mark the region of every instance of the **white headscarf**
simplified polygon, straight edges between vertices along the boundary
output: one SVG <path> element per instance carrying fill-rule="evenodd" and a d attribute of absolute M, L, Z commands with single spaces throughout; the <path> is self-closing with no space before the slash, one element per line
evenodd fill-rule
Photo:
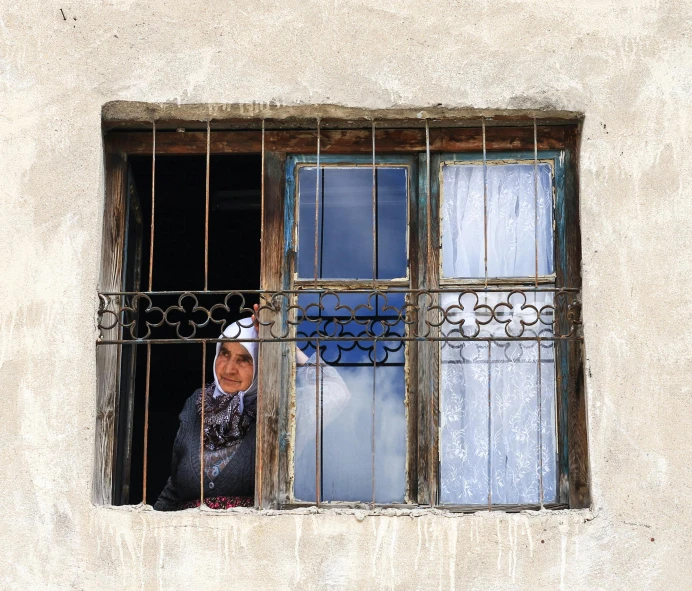
<path fill-rule="evenodd" d="M 225 329 L 220 338 L 235 339 L 258 339 L 258 334 L 250 317 L 231 324 Z M 247 351 L 251 355 L 253 363 L 253 380 L 247 390 L 238 392 L 240 396 L 239 407 L 239 412 L 242 414 L 244 406 L 244 400 L 245 396 L 256 394 L 258 378 L 257 342 L 239 342 Z M 216 352 L 213 367 L 215 382 L 214 398 L 227 394 L 220 386 L 218 377 L 216 374 L 216 362 L 222 346 L 223 342 L 218 342 L 216 346 Z M 249 326 L 244 326 L 244 324 L 249 324 Z"/>

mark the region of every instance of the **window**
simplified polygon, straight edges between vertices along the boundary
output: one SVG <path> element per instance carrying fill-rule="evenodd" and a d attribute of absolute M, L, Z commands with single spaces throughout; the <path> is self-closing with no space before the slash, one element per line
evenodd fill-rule
<path fill-rule="evenodd" d="M 98 338 L 99 402 L 95 498 L 99 502 L 121 504 L 154 501 L 165 482 L 178 414 L 187 395 L 212 379 L 213 349 L 224 326 L 250 314 L 252 304 L 259 303 L 259 391 L 256 436 L 255 502 L 260 508 L 363 503 L 387 506 L 437 506 L 453 510 L 583 507 L 589 504 L 580 314 L 580 251 L 576 167 L 578 122 L 521 120 L 511 122 L 401 119 L 393 115 L 380 121 L 326 120 L 211 122 L 203 130 L 177 129 L 158 121 L 155 129 L 115 129 L 106 134 L 107 187 Z M 330 379 L 343 380 L 349 395 L 335 398 L 330 392 Z M 296 367 L 296 346 L 309 361 Z"/>
<path fill-rule="evenodd" d="M 400 339 L 406 335 L 404 306 L 407 294 L 399 288 L 410 286 L 408 263 L 408 226 L 410 195 L 415 195 L 416 166 L 413 156 L 388 156 L 374 159 L 365 155 L 329 155 L 322 157 L 318 168 L 316 155 L 287 158 L 286 211 L 295 214 L 295 231 L 286 246 L 297 254 L 291 288 L 300 290 L 296 298 L 298 335 L 309 338 L 304 347 L 306 354 L 319 351 L 326 364 L 337 369 L 351 392 L 350 402 L 340 409 L 330 408 L 329 399 L 318 388 L 315 395 L 296 386 L 295 409 L 294 498 L 298 501 L 367 501 L 380 504 L 404 503 L 406 496 L 406 343 Z M 316 438 L 314 418 L 319 405 L 322 409 Z"/>

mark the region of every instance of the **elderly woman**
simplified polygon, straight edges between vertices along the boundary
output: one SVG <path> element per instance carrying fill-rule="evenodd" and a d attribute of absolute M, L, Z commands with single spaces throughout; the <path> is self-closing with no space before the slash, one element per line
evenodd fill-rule
<path fill-rule="evenodd" d="M 154 506 L 155 510 L 168 511 L 194 507 L 200 505 L 200 429 L 204 429 L 204 503 L 211 508 L 252 507 L 254 502 L 255 436 L 256 425 L 258 368 L 257 342 L 239 342 L 248 339 L 256 339 L 258 335 L 257 304 L 251 325 L 245 326 L 238 322 L 230 324 L 221 337 L 233 340 L 217 343 L 214 365 L 214 382 L 195 392 L 186 402 L 180 416 L 180 425 L 174 444 L 171 465 L 171 476 Z M 351 397 L 348 389 L 334 368 L 322 364 L 323 382 L 324 424 L 334 419 Z M 302 393 L 314 392 L 316 375 L 314 357 L 310 359 L 297 347 L 296 358 L 299 369 L 297 373 L 297 398 L 302 399 Z M 309 433 L 310 429 L 301 429 L 297 436 L 296 457 L 305 449 L 308 442 L 302 433 Z M 202 400 L 204 400 L 204 423 L 202 427 Z"/>

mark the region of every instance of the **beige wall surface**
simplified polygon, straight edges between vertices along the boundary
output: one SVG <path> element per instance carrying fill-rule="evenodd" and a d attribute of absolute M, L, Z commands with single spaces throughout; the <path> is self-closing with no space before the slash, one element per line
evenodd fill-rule
<path fill-rule="evenodd" d="M 423 1 L 347 0 L 222 1 L 218 0 L 68 0 L 64 3 L 4 0 L 0 4 L 0 530 L 0 588 L 52 589 L 690 589 L 692 470 L 689 459 L 692 404 L 692 339 L 688 321 L 692 288 L 692 165 L 689 137 L 692 132 L 692 2 L 575 0 Z M 362 108 L 445 106 L 450 108 L 569 110 L 585 114 L 580 170 L 587 386 L 593 508 L 580 511 L 461 515 L 288 512 L 282 514 L 186 512 L 177 515 L 91 505 L 96 391 L 95 328 L 104 189 L 101 124 L 102 104 L 115 100 L 172 103 L 332 104 Z"/>

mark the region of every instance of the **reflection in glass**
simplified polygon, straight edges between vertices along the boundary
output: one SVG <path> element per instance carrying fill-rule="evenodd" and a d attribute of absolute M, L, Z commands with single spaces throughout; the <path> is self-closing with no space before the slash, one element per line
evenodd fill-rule
<path fill-rule="evenodd" d="M 538 192 L 536 201 L 533 161 L 519 164 L 496 164 L 487 166 L 487 236 L 489 277 L 530 277 L 536 274 L 536 239 L 538 244 L 538 275 L 553 274 L 553 224 L 552 169 L 549 163 L 539 163 L 537 168 Z M 443 169 L 442 208 L 442 272 L 444 278 L 479 278 L 485 276 L 484 215 L 484 181 L 483 164 L 444 164 Z M 537 226 L 536 232 L 536 214 L 535 201 L 538 205 Z"/>
<path fill-rule="evenodd" d="M 405 413 L 404 342 L 344 341 L 320 341 L 321 364 L 318 375 L 320 389 L 322 431 L 321 462 L 321 501 L 371 502 L 373 494 L 372 450 L 373 432 L 373 377 L 375 385 L 375 503 L 403 502 L 405 491 L 406 422 Z M 324 335 L 346 336 L 403 334 L 403 322 L 391 322 L 391 312 L 384 310 L 386 305 L 399 305 L 395 300 L 402 297 L 386 298 L 364 294 L 349 294 L 349 300 L 340 302 L 352 310 L 362 304 L 355 321 L 348 310 L 336 310 L 336 296 L 320 297 L 314 294 L 300 294 L 298 304 L 306 310 L 306 315 L 298 318 L 297 335 L 316 338 L 300 345 L 314 367 L 317 336 Z M 296 422 L 294 495 L 297 500 L 315 502 L 316 430 L 316 398 L 314 370 L 298 367 L 296 378 Z M 342 379 L 351 394 L 345 404 L 335 385 Z M 387 328 L 387 321 L 395 325 Z"/>
<path fill-rule="evenodd" d="M 321 178 L 318 230 L 318 278 L 331 279 L 373 279 L 373 252 L 372 167 L 320 167 Z M 390 279 L 406 276 L 407 260 L 406 238 L 407 218 L 407 169 L 402 167 L 376 167 L 376 197 L 377 279 Z M 298 171 L 299 205 L 298 230 L 298 277 L 303 278 L 314 278 L 316 167 L 301 167 Z"/>
<path fill-rule="evenodd" d="M 441 504 L 487 504 L 489 489 L 493 504 L 512 504 L 539 503 L 541 482 L 539 476 L 542 467 L 543 503 L 555 502 L 557 491 L 556 397 L 554 344 L 550 341 L 540 342 L 540 372 L 539 367 L 538 341 L 449 341 L 441 343 L 440 479 L 441 483 L 440 500 Z M 442 334 L 449 337 L 477 335 L 481 337 L 505 337 L 509 334 L 526 337 L 549 337 L 552 333 L 552 293 L 526 293 L 526 306 L 512 296 L 513 307 L 496 307 L 496 318 L 486 325 L 491 316 L 488 308 L 507 301 L 508 293 L 480 294 L 477 308 L 474 313 L 475 295 L 445 294 L 442 298 L 442 307 L 459 306 L 450 313 L 442 327 Z"/>

